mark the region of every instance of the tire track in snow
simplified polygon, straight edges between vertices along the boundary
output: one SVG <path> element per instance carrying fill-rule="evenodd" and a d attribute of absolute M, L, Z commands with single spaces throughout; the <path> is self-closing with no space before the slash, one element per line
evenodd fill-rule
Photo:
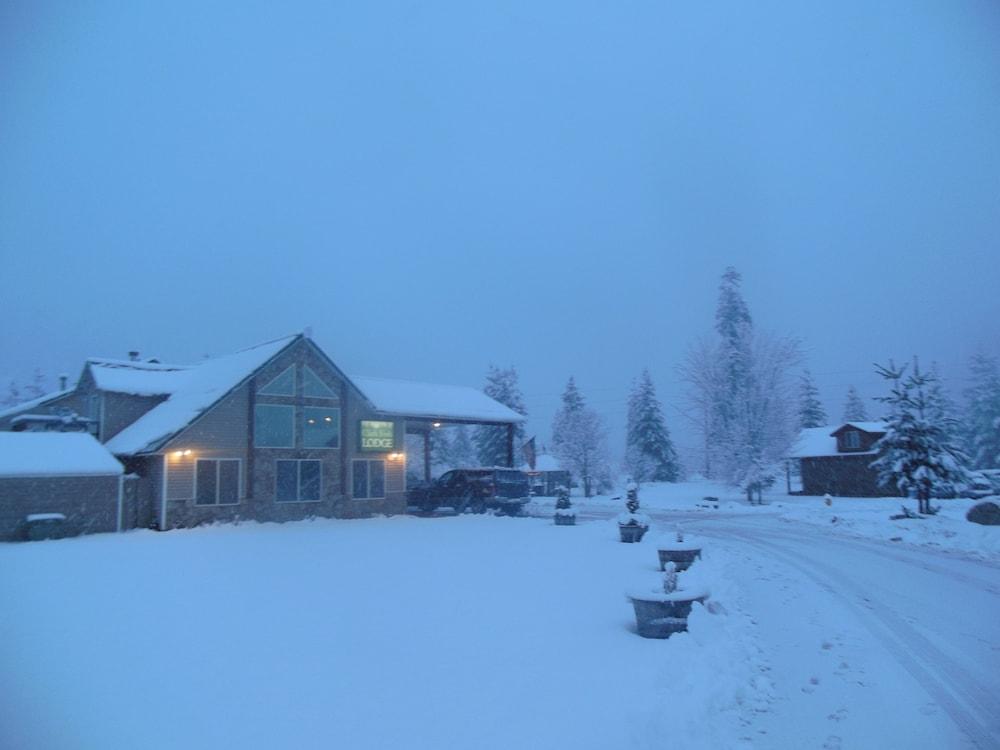
<path fill-rule="evenodd" d="M 1000 747 L 1000 727 L 980 717 L 1000 716 L 1000 702 L 992 697 L 992 693 L 887 607 L 871 598 L 855 583 L 846 579 L 843 572 L 816 561 L 787 546 L 776 549 L 774 543 L 765 544 L 757 537 L 748 536 L 745 530 L 717 528 L 718 534 L 702 531 L 703 535 L 733 539 L 753 547 L 770 556 L 777 556 L 802 572 L 824 590 L 847 606 L 895 659 L 927 692 L 976 746 L 984 750 Z M 850 590 L 850 596 L 845 593 L 845 588 Z"/>

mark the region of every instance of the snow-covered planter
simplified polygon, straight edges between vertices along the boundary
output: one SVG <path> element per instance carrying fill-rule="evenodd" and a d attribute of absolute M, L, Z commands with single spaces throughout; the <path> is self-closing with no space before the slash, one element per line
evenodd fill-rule
<path fill-rule="evenodd" d="M 575 525 L 576 519 L 576 513 L 571 504 L 570 499 L 569 489 L 564 486 L 557 487 L 557 499 L 554 517 L 554 521 L 555 525 Z"/>
<path fill-rule="evenodd" d="M 627 596 L 633 605 L 638 633 L 641 637 L 664 639 L 675 633 L 687 631 L 687 620 L 694 602 L 704 602 L 708 597 L 708 592 L 701 590 L 683 590 L 678 588 L 676 567 L 674 563 L 668 562 L 665 569 L 662 589 L 658 590 L 628 592 Z"/>
<path fill-rule="evenodd" d="M 621 543 L 633 543 L 640 542 L 650 526 L 650 518 L 639 511 L 638 486 L 633 482 L 628 484 L 627 491 L 626 512 L 619 515 L 617 520 L 619 527 Z"/>
<path fill-rule="evenodd" d="M 673 540 L 661 542 L 658 546 L 658 553 L 660 569 L 665 570 L 667 565 L 671 563 L 675 564 L 677 571 L 683 571 L 690 567 L 696 559 L 701 557 L 702 546 L 699 541 L 687 539 L 679 528 Z"/>

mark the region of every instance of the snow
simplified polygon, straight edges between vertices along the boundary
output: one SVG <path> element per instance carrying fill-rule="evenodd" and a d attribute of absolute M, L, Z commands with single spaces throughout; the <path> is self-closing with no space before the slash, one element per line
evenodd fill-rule
<path fill-rule="evenodd" d="M 52 392 L 31 400 L 26 401 L 0 411 L 0 419 L 29 410 L 47 403 L 58 398 L 73 393 L 73 388 Z"/>
<path fill-rule="evenodd" d="M 89 434 L 77 432 L 0 432 L 0 477 L 31 477 L 55 475 L 63 476 L 118 475 L 123 473 L 123 467 L 98 441 Z"/>
<path fill-rule="evenodd" d="M 65 515 L 61 513 L 36 513 L 34 514 L 29 514 L 24 518 L 28 522 L 34 522 L 50 520 L 55 520 L 62 521 L 66 519 Z"/>
<path fill-rule="evenodd" d="M 872 541 L 829 522 L 830 513 L 885 516 L 885 501 L 803 498 L 770 495 L 768 506 L 747 506 L 734 491 L 707 483 L 641 486 L 640 497 L 657 537 L 670 537 L 680 519 L 704 544 L 703 558 L 678 577 L 683 591 L 712 593 L 709 601 L 692 607 L 687 630 L 661 642 L 639 638 L 625 591 L 661 591 L 655 544 L 619 544 L 612 498 L 573 498 L 581 514 L 570 534 L 545 519 L 474 516 L 229 525 L 159 533 L 144 530 L 27 545 L 0 545 L 0 599 L 19 605 L 0 609 L 0 661 L 14 690 L 0 691 L 0 726 L 9 747 L 55 748 L 294 747 L 408 748 L 663 748 L 948 747 L 999 746 L 1000 653 L 995 648 L 995 624 L 1000 598 L 1000 567 L 914 544 Z M 719 495 L 721 510 L 699 508 L 702 495 Z M 955 519 L 949 516 L 911 522 L 928 526 Z"/>
<path fill-rule="evenodd" d="M 864 452 L 857 451 L 847 452 L 839 452 L 837 448 L 837 439 L 831 434 L 839 428 L 835 426 L 826 426 L 822 427 L 802 429 L 796 442 L 788 457 L 793 458 L 856 455 L 873 455 L 877 452 L 873 450 Z"/>
<path fill-rule="evenodd" d="M 173 389 L 170 396 L 109 441 L 106 446 L 115 455 L 130 455 L 156 449 L 167 438 L 182 429 L 295 340 L 296 336 L 289 336 L 269 342 L 229 355 L 211 359 L 185 370 L 139 372 L 138 375 L 151 378 L 150 387 L 161 384 L 164 378 L 169 378 Z M 127 375 L 126 380 L 135 376 Z"/>
<path fill-rule="evenodd" d="M 364 376 L 350 376 L 351 380 L 376 408 L 380 412 L 397 416 L 429 418 L 476 420 L 512 423 L 524 422 L 526 418 L 488 396 L 481 391 L 472 387 L 434 384 Z"/>
<path fill-rule="evenodd" d="M 623 588 L 659 580 L 651 546 L 620 544 L 612 523 L 589 523 L 570 533 L 538 519 L 467 516 L 431 520 L 407 518 L 220 526 L 158 534 L 145 530 L 28 545 L 0 545 L 0 597 L 19 606 L 0 610 L 0 654 L 5 682 L 19 688 L 0 692 L 0 721 L 8 747 L 96 749 L 181 747 L 461 749 L 658 747 L 680 734 L 692 750 L 736 746 L 746 711 L 759 702 L 751 679 L 760 672 L 752 622 L 721 595 L 732 615 L 712 614 L 697 606 L 689 621 L 690 631 L 660 642 L 639 638 Z M 724 575 L 731 558 L 721 551 L 706 564 L 705 576 Z"/>
<path fill-rule="evenodd" d="M 185 375 L 192 368 L 185 366 L 137 361 L 91 358 L 86 361 L 96 385 L 100 390 L 131 395 L 147 396 L 168 395 L 183 387 L 186 381 Z"/>
<path fill-rule="evenodd" d="M 525 471 L 561 471 L 561 466 L 558 460 L 550 454 L 538 454 L 536 457 L 535 468 L 531 469 L 528 463 L 524 463 L 520 468 Z"/>

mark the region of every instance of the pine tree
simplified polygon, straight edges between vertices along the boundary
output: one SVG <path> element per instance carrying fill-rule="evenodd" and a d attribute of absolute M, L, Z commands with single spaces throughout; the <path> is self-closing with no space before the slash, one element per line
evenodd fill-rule
<path fill-rule="evenodd" d="M 518 383 L 518 374 L 514 367 L 502 369 L 490 364 L 485 385 L 483 390 L 486 395 L 503 404 L 519 414 L 528 415 Z M 481 426 L 476 431 L 475 442 L 481 466 L 505 466 L 508 459 L 507 427 Z M 523 425 L 517 424 L 514 433 L 514 455 L 518 453 L 520 444 L 523 439 Z"/>
<path fill-rule="evenodd" d="M 906 375 L 906 368 L 897 368 L 891 361 L 887 367 L 877 367 L 878 373 L 890 383 L 890 395 L 876 399 L 890 407 L 890 413 L 887 419 L 887 432 L 875 447 L 880 456 L 870 465 L 878 472 L 880 486 L 895 487 L 902 493 L 916 495 L 919 514 L 931 513 L 930 498 L 935 491 L 952 492 L 956 485 L 969 479 L 965 467 L 966 458 L 959 446 L 949 439 L 949 424 L 942 424 L 944 407 L 937 399 L 935 386 L 937 379 L 933 373 L 922 373 L 915 360 L 912 374 Z"/>
<path fill-rule="evenodd" d="M 589 409 L 571 376 L 562 397 L 562 405 L 556 413 L 552 427 L 552 445 L 553 453 L 564 469 L 569 471 L 582 485 L 586 497 L 591 497 L 596 486 L 606 481 L 610 474 L 606 443 L 606 431 L 602 420 L 593 410 Z"/>
<path fill-rule="evenodd" d="M 40 398 L 48 393 L 45 377 L 40 368 L 36 367 L 33 372 L 32 381 L 25 388 L 25 394 L 26 400 L 32 400 Z"/>
<path fill-rule="evenodd" d="M 819 399 L 819 393 L 812 377 L 811 373 L 808 369 L 803 371 L 800 380 L 799 403 L 799 428 L 812 428 L 825 426 L 827 422 L 827 415 Z"/>
<path fill-rule="evenodd" d="M 965 403 L 964 411 L 966 428 L 964 436 L 971 458 L 972 465 L 978 469 L 993 469 L 1000 468 L 1000 369 L 995 358 L 988 357 L 982 354 L 976 354 L 970 362 L 970 374 L 971 386 L 964 391 Z"/>
<path fill-rule="evenodd" d="M 864 403 L 854 385 L 850 385 L 848 390 L 843 413 L 843 422 L 863 422 L 869 419 Z"/>
<path fill-rule="evenodd" d="M 628 402 L 628 412 L 626 434 L 625 469 L 636 482 L 658 481 L 676 482 L 680 472 L 679 461 L 663 417 L 661 405 L 656 396 L 655 388 L 648 370 L 644 370 L 638 381 L 634 383 Z"/>
<path fill-rule="evenodd" d="M 4 406 L 15 406 L 21 403 L 25 400 L 16 381 L 12 379 L 8 385 L 8 391 L 3 403 Z"/>
<path fill-rule="evenodd" d="M 450 442 L 450 457 L 455 467 L 468 467 L 473 466 L 476 462 L 476 451 L 469 435 L 469 431 L 466 425 L 460 424 L 455 427 Z"/>

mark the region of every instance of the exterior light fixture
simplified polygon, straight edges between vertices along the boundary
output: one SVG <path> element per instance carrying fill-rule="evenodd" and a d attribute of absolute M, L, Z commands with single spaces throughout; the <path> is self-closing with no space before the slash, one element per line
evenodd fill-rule
<path fill-rule="evenodd" d="M 190 456 L 192 453 L 193 452 L 189 449 L 187 449 L 183 451 L 183 455 L 186 456 Z"/>
<path fill-rule="evenodd" d="M 181 450 L 177 450 L 173 452 L 174 457 L 177 458 L 181 458 L 183 455 L 183 451 Z"/>
<path fill-rule="evenodd" d="M 442 423 L 440 422 L 433 422 L 432 425 L 435 428 L 440 428 L 442 425 Z"/>

